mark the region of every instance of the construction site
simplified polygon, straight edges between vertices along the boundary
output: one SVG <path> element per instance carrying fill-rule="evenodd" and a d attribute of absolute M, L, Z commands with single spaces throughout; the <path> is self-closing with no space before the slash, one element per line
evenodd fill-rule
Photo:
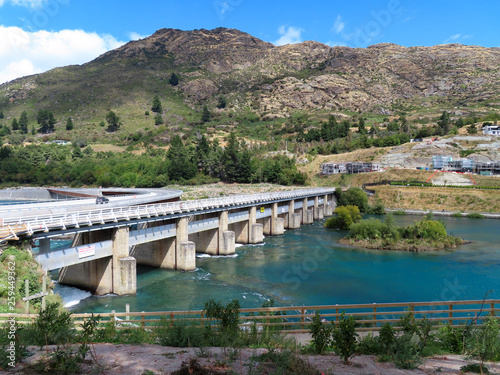
<path fill-rule="evenodd" d="M 380 170 L 380 165 L 376 163 L 360 162 L 341 162 L 339 163 L 325 163 L 321 164 L 321 173 L 324 175 L 329 175 L 341 173 L 348 174 L 366 173 L 371 172 L 376 172 Z"/>
<path fill-rule="evenodd" d="M 433 157 L 433 169 L 438 170 L 454 172 L 460 172 L 464 173 L 468 172 L 473 173 L 484 175 L 500 175 L 500 161 L 482 162 L 477 162 L 471 159 L 465 159 L 455 160 L 450 156 L 437 155 Z"/>

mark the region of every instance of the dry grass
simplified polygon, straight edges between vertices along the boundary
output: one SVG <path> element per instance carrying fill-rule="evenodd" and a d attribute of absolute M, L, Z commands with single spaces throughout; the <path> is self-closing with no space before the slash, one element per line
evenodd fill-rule
<path fill-rule="evenodd" d="M 94 152 L 110 152 L 108 151 L 115 152 L 123 152 L 125 151 L 125 147 L 118 146 L 110 144 L 92 144 L 91 147 Z"/>
<path fill-rule="evenodd" d="M 500 212 L 500 193 L 496 190 L 486 190 L 443 188 L 395 187 L 397 186 L 378 186 L 371 188 L 377 192 L 371 199 L 372 203 L 380 199 L 385 203 L 386 207 L 400 209 L 412 209 L 437 210 L 471 212 Z"/>

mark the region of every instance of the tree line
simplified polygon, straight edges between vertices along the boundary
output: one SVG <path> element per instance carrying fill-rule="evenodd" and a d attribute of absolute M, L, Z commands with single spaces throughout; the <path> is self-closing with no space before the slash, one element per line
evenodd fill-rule
<path fill-rule="evenodd" d="M 149 187 L 162 187 L 170 183 L 196 184 L 219 181 L 244 183 L 263 182 L 276 183 L 286 185 L 306 183 L 306 176 L 297 171 L 294 159 L 283 156 L 264 157 L 253 152 L 244 141 L 239 141 L 233 132 L 227 138 L 225 147 L 221 146 L 217 140 L 211 141 L 202 135 L 196 143 L 185 144 L 178 135 L 173 137 L 168 151 L 158 148 L 148 147 L 145 153 L 137 155 L 127 152 L 94 152 L 90 146 L 83 149 L 76 144 L 65 146 L 50 144 L 19 146 L 5 146 L 0 148 L 0 180 L 5 184 L 22 184 L 45 185 L 63 184 L 73 186 L 92 185 L 96 186 Z"/>

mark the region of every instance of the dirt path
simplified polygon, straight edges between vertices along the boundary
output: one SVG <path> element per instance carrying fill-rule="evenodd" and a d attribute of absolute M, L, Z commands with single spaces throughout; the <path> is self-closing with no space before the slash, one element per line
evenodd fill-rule
<path fill-rule="evenodd" d="M 207 348 L 201 353 L 199 349 L 163 347 L 156 345 L 129 345 L 95 344 L 96 359 L 103 369 L 99 374 L 108 375 L 143 375 L 147 369 L 152 372 L 148 374 L 168 374 L 180 369 L 182 362 L 197 357 L 200 363 L 207 367 L 220 370 L 231 369 L 237 374 L 248 375 L 251 356 L 265 353 L 267 349 L 244 349 L 240 351 L 224 350 L 220 348 Z M 471 362 L 460 356 L 454 355 L 446 356 L 438 356 L 425 360 L 419 369 L 411 370 L 398 369 L 391 363 L 383 363 L 377 362 L 374 356 L 362 356 L 354 357 L 349 365 L 344 365 L 338 356 L 331 354 L 326 355 L 302 356 L 313 366 L 325 374 L 346 375 L 357 375 L 378 374 L 382 375 L 425 374 L 460 374 L 460 367 Z M 1 374 L 35 374 L 28 365 L 38 361 L 45 355 L 46 351 L 32 348 L 34 355 L 25 359 L 23 363 L 11 371 L 0 371 Z M 98 374 L 97 367 L 89 362 L 82 367 L 81 373 Z M 491 374 L 500 374 L 500 364 L 489 364 Z M 210 354 L 200 358 L 201 354 Z M 54 349 L 49 347 L 49 351 Z"/>

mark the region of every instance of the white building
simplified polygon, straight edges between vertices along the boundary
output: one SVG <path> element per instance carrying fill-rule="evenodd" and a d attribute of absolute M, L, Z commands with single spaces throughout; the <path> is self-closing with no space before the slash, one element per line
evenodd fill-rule
<path fill-rule="evenodd" d="M 486 135 L 496 135 L 496 136 L 500 135 L 500 127 L 497 125 L 490 125 L 488 126 L 483 126 L 483 134 Z"/>

